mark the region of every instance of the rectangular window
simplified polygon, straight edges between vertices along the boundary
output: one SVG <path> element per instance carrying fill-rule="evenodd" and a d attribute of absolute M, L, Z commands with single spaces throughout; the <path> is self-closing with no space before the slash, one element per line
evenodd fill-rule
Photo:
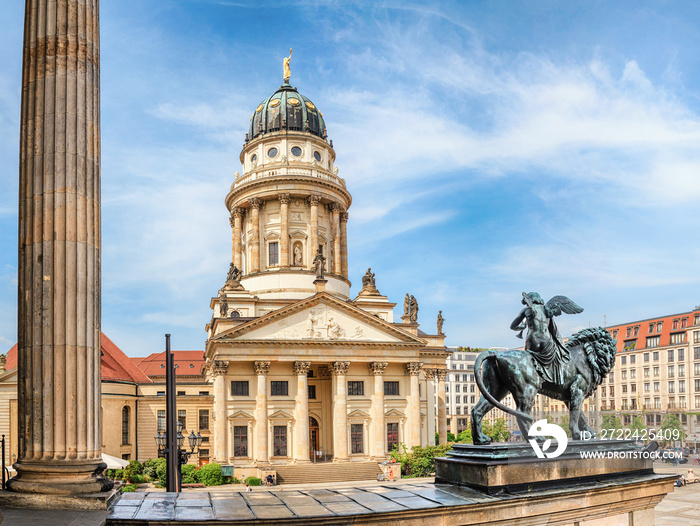
<path fill-rule="evenodd" d="M 455 386 L 455 392 L 460 392 L 460 385 L 458 384 L 456 385 Z"/>
<path fill-rule="evenodd" d="M 700 408 L 700 395 L 696 395 L 695 398 L 695 408 Z"/>
<path fill-rule="evenodd" d="M 231 396 L 249 396 L 249 381 L 231 381 Z"/>
<path fill-rule="evenodd" d="M 158 410 L 157 413 L 157 428 L 159 432 L 164 431 L 166 427 L 165 422 L 166 415 L 166 411 L 164 410 Z"/>
<path fill-rule="evenodd" d="M 351 454 L 363 454 L 363 424 L 351 424 Z"/>
<path fill-rule="evenodd" d="M 630 388 L 632 393 L 636 392 L 636 383 L 632 383 L 631 385 L 630 383 Z"/>
<path fill-rule="evenodd" d="M 677 352 L 677 357 L 679 362 L 685 361 L 685 356 L 684 349 L 678 349 Z"/>
<path fill-rule="evenodd" d="M 670 365 L 669 367 L 668 365 L 668 376 L 669 378 L 673 378 L 674 376 L 674 366 Z"/>
<path fill-rule="evenodd" d="M 628 388 L 627 384 L 623 384 L 622 387 L 622 393 L 626 393 L 628 392 L 627 388 Z"/>
<path fill-rule="evenodd" d="M 674 319 L 672 322 L 672 330 L 677 330 L 679 327 L 680 323 L 680 319 Z"/>
<path fill-rule="evenodd" d="M 700 393 L 700 380 L 696 379 L 697 380 L 694 380 L 695 391 L 699 393 Z"/>
<path fill-rule="evenodd" d="M 696 360 L 700 360 L 700 347 L 694 347 L 694 359 Z"/>
<path fill-rule="evenodd" d="M 199 458 L 208 458 L 209 456 L 209 449 L 201 449 L 200 447 L 198 454 Z"/>
<path fill-rule="evenodd" d="M 287 457 L 287 426 L 273 426 L 273 456 L 280 457 Z"/>
<path fill-rule="evenodd" d="M 673 349 L 669 349 L 668 352 L 668 362 L 673 362 L 674 360 L 674 351 Z"/>
<path fill-rule="evenodd" d="M 644 377 L 647 378 L 650 376 L 650 372 L 648 367 L 647 367 L 645 368 L 644 369 Z"/>
<path fill-rule="evenodd" d="M 384 392 L 385 396 L 399 396 L 399 381 L 384 381 Z"/>
<path fill-rule="evenodd" d="M 656 323 L 651 323 L 649 324 L 648 333 L 651 334 L 654 332 L 655 324 Z"/>
<path fill-rule="evenodd" d="M 680 377 L 684 377 L 685 375 L 685 365 L 683 364 L 679 364 L 678 367 L 678 376 Z"/>
<path fill-rule="evenodd" d="M 199 430 L 208 430 L 209 428 L 209 410 L 204 409 L 200 409 L 199 412 Z"/>
<path fill-rule="evenodd" d="M 653 369 L 653 374 L 656 378 L 657 375 L 658 377 L 660 373 L 660 368 L 657 366 L 656 365 Z"/>
<path fill-rule="evenodd" d="M 399 423 L 387 423 L 387 447 L 389 452 L 391 452 L 398 448 L 399 442 L 398 435 L 398 431 Z"/>
<path fill-rule="evenodd" d="M 234 426 L 233 432 L 234 438 L 234 457 L 247 457 L 248 455 L 247 449 L 248 445 L 248 441 L 247 426 Z"/>
<path fill-rule="evenodd" d="M 644 390 L 645 392 L 649 392 L 650 390 L 650 383 L 646 382 L 645 384 L 644 382 Z"/>
<path fill-rule="evenodd" d="M 694 331 L 693 336 L 693 343 L 700 343 L 700 331 Z"/>
<path fill-rule="evenodd" d="M 636 369 L 631 369 L 630 372 L 630 377 L 631 379 L 635 379 L 636 377 Z"/>
<path fill-rule="evenodd" d="M 660 383 L 658 382 L 654 382 L 654 392 L 658 392 L 660 389 Z"/>
<path fill-rule="evenodd" d="M 199 391 L 199 396 L 209 396 L 209 391 Z"/>
<path fill-rule="evenodd" d="M 269 266 L 279 265 L 279 246 L 278 242 L 272 242 L 268 244 L 269 250 Z"/>
<path fill-rule="evenodd" d="M 364 396 L 364 381 L 348 381 L 347 386 L 349 396 Z"/>
<path fill-rule="evenodd" d="M 627 361 L 627 360 L 626 356 L 622 356 L 621 359 L 621 365 L 626 365 Z"/>
<path fill-rule="evenodd" d="M 130 409 L 128 406 L 124 406 L 122 410 L 122 445 L 129 445 L 129 432 L 130 422 L 129 424 Z"/>
<path fill-rule="evenodd" d="M 631 351 L 636 349 L 636 344 L 637 340 L 625 340 L 624 342 L 623 351 Z"/>
<path fill-rule="evenodd" d="M 613 330 L 612 333 L 612 338 L 615 339 L 617 338 L 618 330 Z"/>
<path fill-rule="evenodd" d="M 674 393 L 675 391 L 675 382 L 671 381 L 669 382 L 668 383 L 668 393 Z"/>
<path fill-rule="evenodd" d="M 186 423 L 186 410 L 178 410 L 178 412 L 177 416 L 178 422 L 182 422 L 183 430 L 187 428 Z"/>
<path fill-rule="evenodd" d="M 636 355 L 631 355 L 630 358 L 630 364 L 635 364 L 636 362 Z"/>
<path fill-rule="evenodd" d="M 632 327 L 627 327 L 626 330 L 626 337 L 631 337 L 632 333 Z"/>
<path fill-rule="evenodd" d="M 165 391 L 157 391 L 157 396 L 165 396 Z"/>
<path fill-rule="evenodd" d="M 653 352 L 653 359 L 654 361 L 658 361 L 659 359 L 659 353 L 660 352 L 657 351 Z"/>
<path fill-rule="evenodd" d="M 177 391 L 177 396 L 184 396 L 186 395 L 186 391 Z"/>
<path fill-rule="evenodd" d="M 455 402 L 456 404 L 460 404 L 461 402 L 461 396 L 457 395 L 456 398 Z"/>
<path fill-rule="evenodd" d="M 271 396 L 288 396 L 288 381 L 271 381 Z"/>
<path fill-rule="evenodd" d="M 656 397 L 658 398 L 654 398 L 654 409 L 661 409 L 661 405 L 660 398 Z M 657 421 L 658 419 L 660 424 L 660 419 L 657 418 Z"/>
<path fill-rule="evenodd" d="M 639 332 L 640 326 L 635 326 L 633 330 L 633 336 L 638 336 Z"/>
<path fill-rule="evenodd" d="M 685 380 L 679 380 L 678 385 L 678 392 L 681 393 L 685 393 Z"/>
<path fill-rule="evenodd" d="M 622 380 L 626 380 L 627 378 L 627 372 L 628 371 L 625 370 L 621 371 L 621 378 Z"/>
<path fill-rule="evenodd" d="M 646 347 L 649 348 L 658 347 L 660 342 L 660 336 L 654 336 L 650 337 L 646 337 Z M 658 353 L 654 353 L 656 357 Z"/>
<path fill-rule="evenodd" d="M 644 353 L 644 363 L 649 362 L 649 353 Z"/>
<path fill-rule="evenodd" d="M 308 398 L 311 400 L 315 400 L 316 398 L 316 385 L 309 385 L 307 386 L 308 394 Z"/>

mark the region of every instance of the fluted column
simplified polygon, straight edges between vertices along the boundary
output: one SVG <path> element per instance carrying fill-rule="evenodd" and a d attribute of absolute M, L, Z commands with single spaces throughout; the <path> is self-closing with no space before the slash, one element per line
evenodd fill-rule
<path fill-rule="evenodd" d="M 436 415 L 435 406 L 436 402 L 435 391 L 435 380 L 436 368 L 431 368 L 429 369 L 425 368 L 423 369 L 427 382 L 427 397 L 426 395 L 427 403 L 427 445 L 433 445 L 435 441 L 436 425 Z"/>
<path fill-rule="evenodd" d="M 383 376 L 388 364 L 385 362 L 373 362 L 368 364 L 370 372 L 374 377 L 373 391 L 371 397 L 371 403 L 370 414 L 371 418 L 369 447 L 371 458 L 377 460 L 385 458 L 385 443 L 386 431 L 385 426 L 384 389 Z"/>
<path fill-rule="evenodd" d="M 260 272 L 260 230 L 259 209 L 262 204 L 262 200 L 258 198 L 251 198 L 249 202 L 251 206 L 252 239 L 249 241 L 251 257 L 250 273 Z"/>
<path fill-rule="evenodd" d="M 440 444 L 443 444 L 447 442 L 447 425 L 446 400 L 445 379 L 448 373 L 448 371 L 444 369 L 436 369 L 436 375 L 438 383 L 438 398 L 437 402 L 438 408 L 438 439 Z"/>
<path fill-rule="evenodd" d="M 348 278 L 348 264 L 347 241 L 347 222 L 349 217 L 347 212 L 341 212 L 340 217 L 340 240 L 341 248 L 340 246 L 341 258 L 341 274 L 346 278 Z"/>
<path fill-rule="evenodd" d="M 409 449 L 413 446 L 421 444 L 421 419 L 419 389 L 419 375 L 423 364 L 419 362 L 412 362 L 405 364 L 406 373 L 409 377 L 409 392 L 407 398 L 407 410 L 408 428 L 407 445 Z"/>
<path fill-rule="evenodd" d="M 297 393 L 295 399 L 295 412 L 294 416 L 295 420 L 294 428 L 295 432 L 294 441 L 294 460 L 298 463 L 305 463 L 310 461 L 309 450 L 309 422 L 308 399 L 308 387 L 307 376 L 310 366 L 310 361 L 297 361 L 293 363 L 293 369 L 294 373 L 297 377 Z"/>
<path fill-rule="evenodd" d="M 350 363 L 347 361 L 340 361 L 331 363 L 331 369 L 333 376 L 333 426 L 334 460 L 343 461 L 349 460 L 348 451 L 347 408 L 347 395 L 346 376 Z"/>
<path fill-rule="evenodd" d="M 287 193 L 283 194 L 279 194 L 278 198 L 280 202 L 280 266 L 285 267 L 290 266 L 289 245 L 289 211 L 288 213 L 290 199 L 290 195 Z"/>
<path fill-rule="evenodd" d="M 242 272 L 242 255 L 241 251 L 242 229 L 242 221 L 243 209 L 236 207 L 232 209 L 230 218 L 232 229 L 232 260 L 235 266 Z"/>
<path fill-rule="evenodd" d="M 254 364 L 254 370 L 257 377 L 256 409 L 255 413 L 256 423 L 256 451 L 255 460 L 259 463 L 266 463 L 268 460 L 268 426 L 267 403 L 267 376 L 270 366 L 270 362 L 262 361 L 256 361 Z"/>
<path fill-rule="evenodd" d="M 215 360 L 212 367 L 212 372 L 214 376 L 214 418 L 215 416 L 214 429 L 215 440 L 214 454 L 216 461 L 220 463 L 228 463 L 227 449 L 226 445 L 228 440 L 227 433 L 228 430 L 226 404 L 227 396 L 225 376 L 228 370 L 229 362 L 220 360 Z"/>
<path fill-rule="evenodd" d="M 97 474 L 105 468 L 101 458 L 100 308 L 101 304 L 99 16 L 99 0 L 26 0 L 20 133 L 18 295 L 18 447 L 17 476 L 8 483 L 13 492 L 76 494 L 96 492 L 113 486 Z"/>
<path fill-rule="evenodd" d="M 320 202 L 320 197 L 315 195 L 309 196 L 310 210 L 310 245 L 307 260 L 309 268 L 313 268 L 312 262 L 317 251 L 319 243 L 318 240 L 318 206 Z"/>
<path fill-rule="evenodd" d="M 333 259 L 333 265 L 332 272 L 336 274 L 341 274 L 341 253 L 340 230 L 339 222 L 340 206 L 338 203 L 333 203 L 329 206 L 331 213 L 332 222 L 331 224 L 334 250 Z"/>

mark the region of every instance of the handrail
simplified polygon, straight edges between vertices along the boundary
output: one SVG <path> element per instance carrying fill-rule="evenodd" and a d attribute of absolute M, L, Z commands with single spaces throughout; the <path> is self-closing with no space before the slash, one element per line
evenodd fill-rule
<path fill-rule="evenodd" d="M 276 168 L 262 169 L 258 169 L 236 179 L 232 186 L 232 190 L 253 181 L 270 177 L 285 176 L 289 175 L 309 177 L 329 181 L 344 187 L 346 186 L 344 179 L 328 171 L 316 168 L 309 168 L 289 166 L 284 165 Z"/>

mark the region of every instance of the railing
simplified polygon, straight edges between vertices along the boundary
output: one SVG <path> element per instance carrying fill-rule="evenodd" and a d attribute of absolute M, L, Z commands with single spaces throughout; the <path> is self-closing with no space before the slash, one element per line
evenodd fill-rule
<path fill-rule="evenodd" d="M 284 165 L 277 168 L 263 169 L 253 171 L 236 179 L 233 184 L 232 188 L 234 189 L 251 182 L 270 177 L 284 176 L 289 175 L 300 176 L 329 181 L 344 187 L 346 187 L 345 180 L 332 173 L 325 170 L 314 168 L 295 167 Z"/>

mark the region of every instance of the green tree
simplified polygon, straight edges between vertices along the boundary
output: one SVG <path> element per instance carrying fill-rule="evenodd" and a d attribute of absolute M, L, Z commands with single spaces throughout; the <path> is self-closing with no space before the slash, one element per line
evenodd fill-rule
<path fill-rule="evenodd" d="M 672 413 L 664 416 L 661 423 L 660 429 L 663 433 L 664 438 L 670 436 L 671 440 L 664 440 L 664 442 L 682 441 L 685 439 L 686 435 L 685 431 L 677 415 Z"/>
<path fill-rule="evenodd" d="M 611 438 L 609 432 L 605 432 L 602 430 L 617 430 L 622 428 L 622 423 L 620 418 L 614 414 L 607 414 L 603 416 L 601 427 L 601 434 L 607 438 Z"/>
<path fill-rule="evenodd" d="M 628 427 L 631 431 L 633 436 L 635 432 L 637 432 L 637 436 L 642 437 L 644 436 L 644 431 L 646 430 L 646 426 L 642 417 L 638 415 L 634 416 L 629 426 Z"/>
<path fill-rule="evenodd" d="M 456 442 L 459 443 L 471 443 L 473 442 L 472 438 L 471 429 L 469 426 L 468 428 L 459 433 L 456 438 Z"/>
<path fill-rule="evenodd" d="M 571 439 L 572 435 L 569 427 L 570 423 L 570 416 L 567 414 L 561 417 L 558 424 L 566 433 L 567 437 Z"/>
<path fill-rule="evenodd" d="M 493 423 L 483 422 L 482 426 L 483 432 L 495 442 L 500 442 L 507 441 L 510 437 L 510 433 L 507 426 L 506 420 L 503 418 L 498 418 Z"/>
<path fill-rule="evenodd" d="M 435 457 L 443 457 L 451 448 L 452 444 L 444 444 L 437 446 L 413 446 L 409 453 L 405 445 L 401 443 L 399 449 L 395 451 L 394 455 L 401 466 L 402 476 L 407 477 L 426 477 L 431 475 L 435 470 Z"/>

